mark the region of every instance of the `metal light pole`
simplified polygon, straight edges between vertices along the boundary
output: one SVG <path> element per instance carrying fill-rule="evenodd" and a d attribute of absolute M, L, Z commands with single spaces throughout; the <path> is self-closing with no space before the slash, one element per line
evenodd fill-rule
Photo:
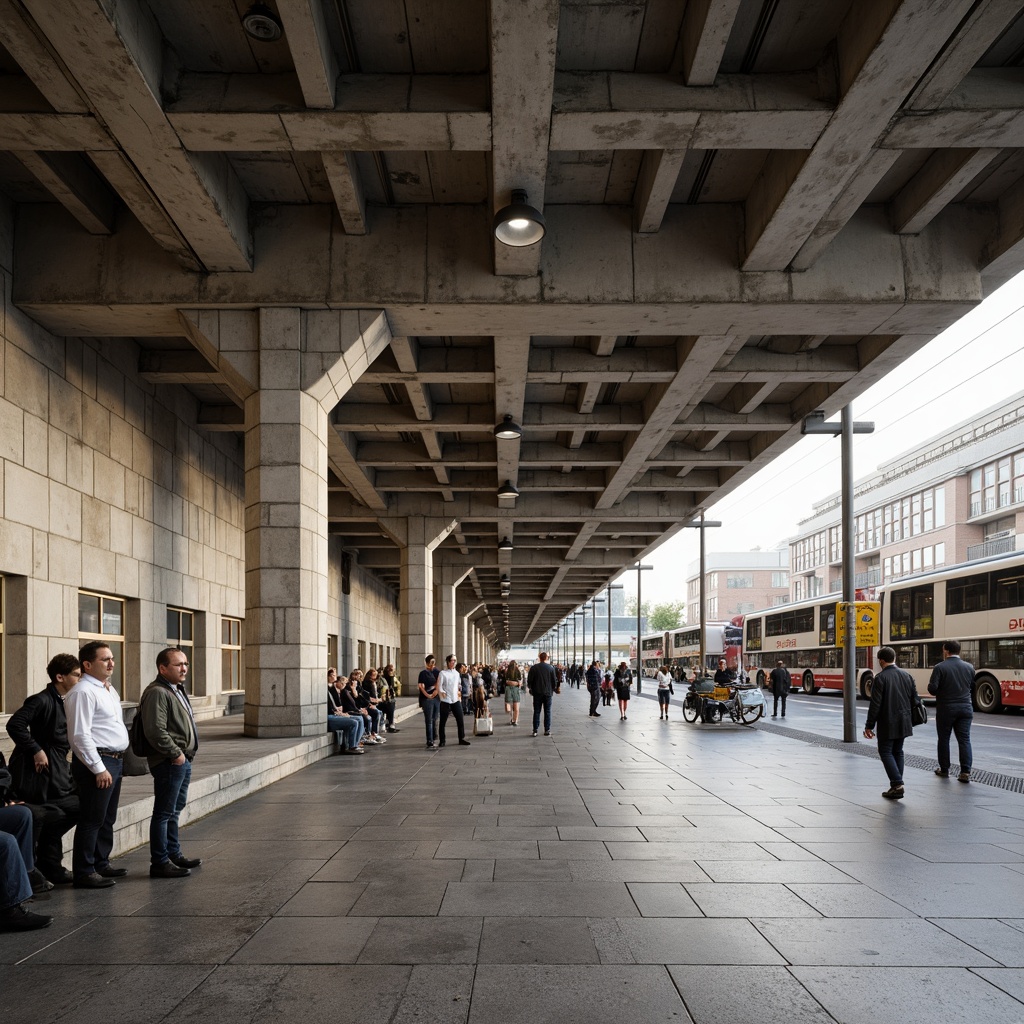
<path fill-rule="evenodd" d="M 686 524 L 686 528 L 695 528 L 700 530 L 699 560 L 699 622 L 700 644 L 700 668 L 702 677 L 707 674 L 706 655 L 706 561 L 705 528 L 722 527 L 721 521 L 707 521 L 702 510 L 699 520 Z"/>
<path fill-rule="evenodd" d="M 642 572 L 653 570 L 654 566 L 642 564 L 638 562 L 634 567 L 637 572 L 637 693 L 641 693 L 642 677 L 642 641 L 641 627 L 642 621 L 642 590 L 641 586 Z"/>
<path fill-rule="evenodd" d="M 596 626 L 597 606 L 599 603 L 603 603 L 604 598 L 599 598 L 595 596 L 592 600 L 592 648 L 594 655 L 594 660 L 597 660 L 596 637 Z"/>
<path fill-rule="evenodd" d="M 608 655 L 609 665 L 612 661 L 612 613 L 611 590 L 623 590 L 622 584 L 610 584 L 606 587 L 607 597 L 607 609 Z"/>
<path fill-rule="evenodd" d="M 805 417 L 802 427 L 802 434 L 824 434 L 841 437 L 841 451 L 843 563 L 842 580 L 846 622 L 844 649 L 843 721 L 844 727 L 844 742 L 857 742 L 856 709 L 856 648 L 854 575 L 855 541 L 852 453 L 852 437 L 854 433 L 873 433 L 875 424 L 869 421 L 853 422 L 851 405 L 842 408 L 840 423 L 826 422 L 824 412 L 816 411 Z"/>
<path fill-rule="evenodd" d="M 581 629 L 582 634 L 581 641 L 581 648 L 584 660 L 586 659 L 586 619 L 587 611 L 592 609 L 592 606 L 590 602 L 585 602 L 581 607 L 583 619 Z"/>

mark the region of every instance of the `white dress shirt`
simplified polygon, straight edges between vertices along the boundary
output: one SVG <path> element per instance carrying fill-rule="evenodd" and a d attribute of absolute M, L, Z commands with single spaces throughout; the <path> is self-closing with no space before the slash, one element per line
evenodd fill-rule
<path fill-rule="evenodd" d="M 129 746 L 129 736 L 124 723 L 119 695 L 112 686 L 108 688 L 100 680 L 84 673 L 78 682 L 64 698 L 69 744 L 74 754 L 96 775 L 107 770 L 97 749 L 123 751 Z"/>
<path fill-rule="evenodd" d="M 440 672 L 438 681 L 441 689 L 441 700 L 452 705 L 461 701 L 461 677 L 458 671 L 454 669 L 445 669 Z"/>

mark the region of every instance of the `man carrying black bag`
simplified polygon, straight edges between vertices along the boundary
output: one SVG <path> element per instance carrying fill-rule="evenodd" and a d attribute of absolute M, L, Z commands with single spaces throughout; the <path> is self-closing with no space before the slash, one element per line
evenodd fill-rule
<path fill-rule="evenodd" d="M 879 755 L 890 781 L 890 788 L 882 793 L 883 797 L 894 800 L 904 798 L 904 783 L 903 778 L 904 760 L 903 749 L 905 738 L 913 734 L 912 708 L 922 702 L 913 679 L 910 674 L 894 666 L 895 652 L 891 647 L 881 647 L 876 654 L 882 669 L 873 677 L 871 699 L 864 732 L 865 738 L 874 738 L 876 723 L 878 733 L 877 740 Z"/>

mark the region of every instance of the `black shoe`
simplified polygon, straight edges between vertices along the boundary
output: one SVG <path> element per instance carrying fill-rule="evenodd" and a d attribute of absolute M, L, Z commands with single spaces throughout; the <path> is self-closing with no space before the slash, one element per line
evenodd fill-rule
<path fill-rule="evenodd" d="M 55 887 L 53 883 L 46 878 L 38 868 L 33 868 L 28 874 L 33 894 L 37 896 L 50 891 Z"/>
<path fill-rule="evenodd" d="M 201 858 L 188 858 L 181 854 L 169 858 L 171 862 L 179 867 L 189 869 L 200 867 L 202 863 Z"/>
<path fill-rule="evenodd" d="M 71 884 L 74 879 L 73 873 L 62 867 L 57 871 L 51 872 L 45 876 L 55 885 L 62 885 Z"/>
<path fill-rule="evenodd" d="M 549 731 L 545 731 L 544 734 L 544 736 L 550 736 L 551 734 L 551 732 Z"/>
<path fill-rule="evenodd" d="M 53 917 L 31 913 L 20 904 L 0 910 L 0 932 L 10 932 L 35 930 L 47 927 L 52 924 Z"/>
<path fill-rule="evenodd" d="M 461 745 L 467 745 L 465 746 L 471 745 L 470 741 L 463 739 L 458 740 L 460 746 Z"/>
<path fill-rule="evenodd" d="M 88 875 L 76 876 L 73 880 L 73 887 L 84 889 L 100 889 L 112 887 L 116 884 L 112 878 L 103 877 L 97 873 L 93 873 Z"/>
<path fill-rule="evenodd" d="M 970 776 L 970 772 L 962 772 L 958 776 L 958 781 L 965 783 L 969 783 L 971 780 Z"/>
<path fill-rule="evenodd" d="M 531 733 L 533 737 L 537 737 L 538 734 L 537 731 L 535 731 Z"/>
<path fill-rule="evenodd" d="M 446 741 L 443 741 L 438 744 L 438 748 L 442 748 L 446 746 Z"/>
<path fill-rule="evenodd" d="M 949 768 L 937 768 L 934 773 L 938 776 L 942 778 L 949 778 Z"/>
<path fill-rule="evenodd" d="M 884 798 L 895 800 L 904 798 L 904 789 L 903 785 L 898 787 L 892 787 L 881 794 Z"/>
<path fill-rule="evenodd" d="M 161 864 L 151 865 L 150 870 L 150 877 L 155 878 L 178 878 L 188 876 L 191 872 L 188 868 L 179 866 L 168 861 Z"/>
<path fill-rule="evenodd" d="M 107 868 L 97 869 L 97 874 L 104 878 L 111 879 L 124 877 L 128 875 L 128 870 L 124 868 L 107 866 Z"/>

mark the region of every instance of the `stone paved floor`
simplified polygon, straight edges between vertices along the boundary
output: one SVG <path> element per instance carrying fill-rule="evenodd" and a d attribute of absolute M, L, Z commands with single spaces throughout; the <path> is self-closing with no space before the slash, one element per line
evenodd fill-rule
<path fill-rule="evenodd" d="M 0 1020 L 7 1024 L 146 1022 L 386 1022 L 455 1024 L 655 1022 L 876 1023 L 881 1014 L 901 1022 L 1024 1022 L 1024 796 L 908 771 L 906 800 L 892 805 L 879 797 L 886 780 L 878 762 L 750 728 L 660 723 L 651 702 L 633 700 L 627 723 L 609 708 L 600 720 L 587 718 L 583 691 L 556 697 L 554 736 L 531 738 L 529 725 L 509 728 L 496 701 L 496 735 L 428 754 L 417 722 L 360 759 L 334 756 L 187 828 L 186 852 L 205 861 L 188 880 L 150 881 L 144 848 L 122 858 L 132 874 L 110 891 L 58 891 L 44 907 L 57 918 L 52 929 L 24 936 L 0 936 Z"/>

